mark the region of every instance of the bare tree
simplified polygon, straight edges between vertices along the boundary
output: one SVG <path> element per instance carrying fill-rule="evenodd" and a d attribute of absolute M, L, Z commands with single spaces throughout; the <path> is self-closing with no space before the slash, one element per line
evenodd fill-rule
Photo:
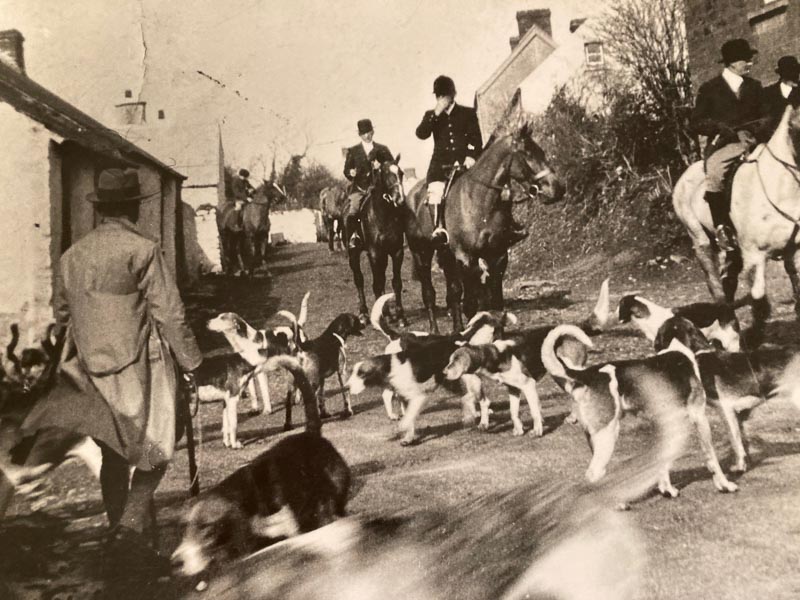
<path fill-rule="evenodd" d="M 690 72 L 689 68 L 685 22 L 685 0 L 612 0 L 606 11 L 598 20 L 596 29 L 609 53 L 634 81 L 640 93 L 642 110 L 649 111 L 653 121 L 661 128 L 660 134 L 667 136 L 674 141 L 675 151 L 686 166 L 694 159 L 696 145 L 688 130 L 687 120 L 692 101 Z"/>

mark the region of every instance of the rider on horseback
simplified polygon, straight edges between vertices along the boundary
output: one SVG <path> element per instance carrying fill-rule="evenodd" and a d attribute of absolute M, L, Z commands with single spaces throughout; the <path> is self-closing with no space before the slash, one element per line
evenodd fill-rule
<path fill-rule="evenodd" d="M 725 66 L 721 74 L 703 84 L 700 88 L 690 122 L 693 134 L 708 136 L 708 143 L 706 149 L 706 186 L 705 199 L 709 206 L 719 248 L 728 251 L 735 248 L 733 227 L 729 217 L 730 198 L 726 190 L 726 184 L 744 155 L 753 149 L 758 141 L 764 141 L 764 108 L 762 102 L 762 87 L 759 81 L 748 77 L 756 52 L 745 39 L 733 39 L 725 42 L 721 47 L 722 61 Z"/>
<path fill-rule="evenodd" d="M 344 168 L 344 175 L 350 182 L 348 194 L 349 205 L 344 224 L 345 232 L 349 237 L 348 248 L 357 249 L 363 243 L 359 234 L 359 214 L 363 201 L 367 197 L 372 181 L 372 173 L 382 162 L 394 160 L 388 147 L 373 141 L 374 129 L 370 119 L 362 119 L 357 122 L 358 132 L 362 142 L 348 148 Z"/>
<path fill-rule="evenodd" d="M 800 64 L 794 56 L 783 56 L 778 61 L 775 72 L 779 75 L 779 80 L 764 88 L 762 99 L 765 116 L 769 118 L 769 128 L 766 133 L 769 137 L 775 132 L 789 102 L 788 98 L 791 92 L 797 87 L 800 80 Z"/>
<path fill-rule="evenodd" d="M 255 189 L 249 181 L 250 172 L 246 169 L 243 168 L 239 170 L 238 175 L 233 178 L 232 185 L 232 192 L 236 210 L 240 210 L 243 205 L 251 200 L 255 192 Z"/>
<path fill-rule="evenodd" d="M 416 130 L 417 137 L 424 140 L 433 135 L 434 148 L 427 175 L 428 204 L 433 205 L 435 228 L 432 239 L 439 244 L 447 243 L 449 239 L 444 222 L 444 209 L 442 202 L 446 192 L 446 182 L 452 183 L 454 166 L 459 165 L 468 169 L 474 164 L 482 150 L 482 138 L 477 115 L 474 109 L 455 103 L 456 90 L 452 78 L 441 75 L 434 80 L 433 91 L 436 98 L 436 104 L 433 110 L 427 110 Z"/>

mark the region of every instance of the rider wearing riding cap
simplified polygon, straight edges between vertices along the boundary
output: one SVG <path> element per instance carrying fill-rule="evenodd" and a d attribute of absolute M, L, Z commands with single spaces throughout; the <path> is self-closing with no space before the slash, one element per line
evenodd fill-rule
<path fill-rule="evenodd" d="M 238 175 L 233 178 L 232 185 L 232 191 L 237 210 L 245 203 L 250 202 L 255 192 L 255 189 L 249 181 L 249 171 L 243 168 L 238 171 Z"/>
<path fill-rule="evenodd" d="M 475 162 L 482 150 L 482 139 L 477 115 L 474 109 L 455 103 L 456 90 L 452 78 L 441 75 L 434 80 L 433 91 L 436 98 L 436 104 L 433 110 L 427 110 L 416 130 L 417 137 L 424 140 L 433 135 L 434 149 L 427 173 L 428 203 L 434 206 L 435 229 L 431 238 L 440 245 L 449 240 L 444 221 L 444 209 L 441 205 L 445 191 L 445 186 L 455 162 L 469 169 Z"/>
<path fill-rule="evenodd" d="M 760 82 L 747 76 L 750 70 L 756 50 L 744 39 L 733 39 L 725 42 L 721 49 L 724 68 L 721 74 L 703 84 L 700 88 L 689 124 L 694 134 L 708 136 L 705 199 L 710 209 L 718 246 L 723 250 L 734 250 L 734 234 L 729 214 L 730 199 L 725 190 L 726 182 L 745 153 L 751 151 L 758 141 L 763 141 L 765 124 L 762 101 L 762 87 Z"/>
<path fill-rule="evenodd" d="M 763 109 L 764 113 L 769 119 L 769 127 L 767 132 L 770 136 L 777 128 L 789 102 L 788 98 L 791 92 L 797 87 L 800 80 L 800 64 L 794 56 L 783 56 L 778 61 L 776 71 L 779 77 L 778 81 L 764 88 L 762 98 Z"/>
<path fill-rule="evenodd" d="M 348 211 L 345 217 L 345 233 L 349 238 L 348 247 L 352 249 L 358 248 L 362 242 L 358 226 L 360 209 L 372 183 L 372 172 L 384 162 L 394 160 L 388 147 L 373 141 L 374 129 L 370 119 L 362 119 L 357 122 L 358 132 L 361 139 L 360 143 L 348 148 L 344 168 L 344 175 L 350 182 L 350 187 L 348 195 L 349 203 Z"/>

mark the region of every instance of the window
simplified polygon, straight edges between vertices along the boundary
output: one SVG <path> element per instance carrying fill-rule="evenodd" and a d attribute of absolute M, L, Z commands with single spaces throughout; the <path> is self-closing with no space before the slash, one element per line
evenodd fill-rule
<path fill-rule="evenodd" d="M 600 42 L 589 42 L 584 45 L 586 62 L 587 67 L 592 68 L 602 67 L 604 63 L 603 44 Z"/>
<path fill-rule="evenodd" d="M 158 110 L 158 119 L 164 120 L 163 119 L 165 118 L 165 114 L 164 110 Z"/>

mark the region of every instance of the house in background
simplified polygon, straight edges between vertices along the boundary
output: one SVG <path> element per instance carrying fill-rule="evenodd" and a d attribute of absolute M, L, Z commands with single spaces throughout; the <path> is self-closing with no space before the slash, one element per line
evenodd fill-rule
<path fill-rule="evenodd" d="M 580 101 L 583 107 L 591 114 L 604 109 L 605 93 L 609 73 L 615 66 L 613 58 L 607 55 L 602 41 L 594 29 L 592 19 L 581 18 L 570 20 L 569 35 L 519 84 L 522 104 L 525 111 L 538 115 L 545 111 L 556 93 L 563 89 L 568 95 Z"/>
<path fill-rule="evenodd" d="M 730 38 L 746 38 L 759 52 L 751 74 L 765 85 L 777 80 L 774 70 L 781 55 L 790 55 L 800 58 L 800 0 L 716 0 L 712 2 L 705 0 L 686 0 L 686 26 L 690 65 L 694 88 L 721 72 L 720 50 L 723 43 Z"/>
<path fill-rule="evenodd" d="M 604 50 L 603 44 L 593 27 L 592 18 L 575 18 L 569 22 L 569 32 L 553 32 L 548 8 L 516 12 L 519 35 L 510 39 L 512 52 L 477 92 L 476 101 L 484 140 L 493 132 L 509 102 L 518 89 L 521 93 L 522 107 L 526 112 L 536 114 L 544 112 L 557 92 L 562 89 L 576 98 L 592 113 L 602 109 L 609 70 L 613 68 L 613 61 Z"/>
<path fill-rule="evenodd" d="M 24 60 L 23 37 L 17 30 L 0 31 L 0 137 L 6 144 L 0 160 L 0 270 L 7 285 L 0 287 L 0 335 L 7 331 L 11 322 L 18 322 L 29 343 L 39 338 L 53 318 L 51 302 L 59 258 L 66 249 L 95 227 L 97 220 L 93 205 L 85 200 L 87 194 L 94 191 L 100 171 L 109 167 L 132 166 L 138 168 L 142 192 L 155 194 L 141 205 L 139 227 L 144 234 L 160 243 L 168 265 L 175 274 L 186 273 L 181 201 L 181 187 L 185 177 L 174 168 L 130 142 L 27 77 Z"/>
<path fill-rule="evenodd" d="M 197 119 L 193 110 L 172 104 L 170 109 L 162 108 L 154 109 L 142 98 L 133 99 L 132 90 L 125 90 L 123 101 L 115 105 L 112 115 L 115 130 L 126 139 L 157 156 L 186 176 L 183 186 L 182 196 L 184 217 L 187 233 L 187 276 L 193 281 L 202 273 L 221 270 L 218 234 L 213 210 L 196 212 L 201 207 L 217 206 L 225 200 L 224 167 L 224 153 L 220 126 L 216 121 Z"/>
<path fill-rule="evenodd" d="M 497 125 L 506 107 L 520 85 L 556 48 L 556 44 L 552 37 L 550 9 L 536 9 L 516 12 L 519 35 L 509 39 L 511 53 L 476 92 L 475 103 L 478 114 L 483 139 L 487 140 Z"/>

